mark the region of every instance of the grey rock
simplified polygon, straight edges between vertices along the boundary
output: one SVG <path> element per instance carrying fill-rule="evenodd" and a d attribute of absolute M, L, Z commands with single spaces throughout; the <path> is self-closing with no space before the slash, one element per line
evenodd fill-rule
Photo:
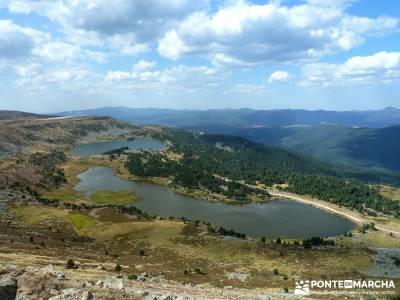
<path fill-rule="evenodd" d="M 103 282 L 103 286 L 106 287 L 108 287 L 114 289 L 122 290 L 124 287 L 124 285 L 122 279 L 116 278 L 111 278 L 113 279 L 108 279 Z"/>
<path fill-rule="evenodd" d="M 138 297 L 145 297 L 149 295 L 149 292 L 146 291 L 141 289 L 136 289 L 138 290 L 133 291 L 133 294 Z"/>
<path fill-rule="evenodd" d="M 78 294 L 79 296 L 80 290 L 72 288 L 68 288 L 70 289 L 65 289 L 61 291 L 60 295 L 54 296 L 49 298 L 48 300 L 70 300 L 76 298 Z"/>
<path fill-rule="evenodd" d="M 52 275 L 54 272 L 54 268 L 52 264 L 50 264 L 45 267 L 41 268 L 40 272 L 43 274 L 48 274 Z"/>
<path fill-rule="evenodd" d="M 0 280 L 0 299 L 5 300 L 13 300 L 16 298 L 17 290 L 17 281 L 13 278 L 4 278 Z"/>
<path fill-rule="evenodd" d="M 94 296 L 91 291 L 84 291 L 82 295 L 82 300 L 90 300 L 94 299 Z"/>

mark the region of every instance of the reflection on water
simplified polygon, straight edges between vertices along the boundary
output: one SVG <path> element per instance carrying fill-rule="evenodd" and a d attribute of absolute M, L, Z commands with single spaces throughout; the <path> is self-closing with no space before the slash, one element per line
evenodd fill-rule
<path fill-rule="evenodd" d="M 115 176 L 112 169 L 105 167 L 94 167 L 79 175 L 80 182 L 74 188 L 89 195 L 97 191 L 109 190 L 114 191 L 132 191 L 142 198 L 133 205 L 150 214 L 154 214 L 166 217 L 172 216 L 177 217 L 187 217 L 188 219 L 205 221 L 255 237 L 260 237 L 264 236 L 268 238 L 284 237 L 299 238 L 317 236 L 322 237 L 340 235 L 347 232 L 353 228 L 354 223 L 311 206 L 289 200 L 278 200 L 263 204 L 259 203 L 252 203 L 239 206 L 205 201 L 175 193 L 162 186 L 146 182 L 128 181 Z"/>

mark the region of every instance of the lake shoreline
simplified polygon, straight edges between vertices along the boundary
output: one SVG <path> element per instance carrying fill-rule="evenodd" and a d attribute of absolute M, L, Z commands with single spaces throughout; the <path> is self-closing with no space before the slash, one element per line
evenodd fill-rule
<path fill-rule="evenodd" d="M 304 198 L 300 195 L 281 192 L 278 193 L 273 191 L 268 191 L 274 196 L 281 197 L 312 206 L 346 219 L 351 221 L 358 225 L 368 224 L 374 221 L 372 221 L 358 213 L 336 205 L 318 199 L 310 198 Z M 375 228 L 382 231 L 393 234 L 398 237 L 400 237 L 400 230 L 395 230 L 391 228 L 387 228 L 387 225 L 377 223 L 373 222 L 375 223 Z"/>
<path fill-rule="evenodd" d="M 271 239 L 280 237 L 292 239 L 309 238 L 313 236 L 328 237 L 339 236 L 353 229 L 355 224 L 349 221 L 327 213 L 322 210 L 302 204 L 294 204 L 294 202 L 283 199 L 266 203 L 246 203 L 240 207 L 226 202 L 213 203 L 209 201 L 204 201 L 197 197 L 188 197 L 169 190 L 167 186 L 153 183 L 121 178 L 114 168 L 108 166 L 90 167 L 78 177 L 82 180 L 73 188 L 78 191 L 94 193 L 98 190 L 132 191 L 142 199 L 133 204 L 138 208 L 149 214 L 164 217 L 184 218 L 206 222 L 228 229 L 232 229 L 236 232 L 242 232 L 254 238 L 265 237 Z"/>

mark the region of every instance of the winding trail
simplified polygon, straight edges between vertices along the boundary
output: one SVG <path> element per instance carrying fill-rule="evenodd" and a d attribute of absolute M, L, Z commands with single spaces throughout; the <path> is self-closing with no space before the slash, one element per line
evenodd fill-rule
<path fill-rule="evenodd" d="M 370 221 L 361 217 L 357 217 L 350 213 L 347 213 L 342 211 L 338 209 L 333 208 L 328 205 L 322 204 L 315 201 L 308 200 L 300 197 L 284 193 L 278 193 L 270 191 L 268 191 L 271 195 L 279 197 L 287 198 L 293 200 L 310 205 L 323 209 L 323 210 L 331 212 L 335 214 L 340 215 L 356 223 L 357 224 L 365 224 L 370 223 Z M 382 227 L 382 225 L 375 225 L 375 228 L 382 231 L 394 234 L 400 236 L 400 231 L 393 230 Z"/>

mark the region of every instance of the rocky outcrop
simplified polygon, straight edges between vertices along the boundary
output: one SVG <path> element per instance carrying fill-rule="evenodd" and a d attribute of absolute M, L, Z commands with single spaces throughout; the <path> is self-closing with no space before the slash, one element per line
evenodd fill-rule
<path fill-rule="evenodd" d="M 16 298 L 17 290 L 17 282 L 14 278 L 10 277 L 5 277 L 0 280 L 0 299 L 5 300 L 13 300 Z"/>
<path fill-rule="evenodd" d="M 251 290 L 241 290 L 230 287 L 218 288 L 206 285 L 198 286 L 191 284 L 184 284 L 168 281 L 159 276 L 154 277 L 146 273 L 140 274 L 133 279 L 126 275 L 121 274 L 109 273 L 105 270 L 98 270 L 97 266 L 93 267 L 92 274 L 99 274 L 89 278 L 87 272 L 80 269 L 69 270 L 49 265 L 41 268 L 37 267 L 30 267 L 20 268 L 12 265 L 0 268 L 0 300 L 35 300 L 39 299 L 60 300 L 85 300 L 108 299 L 140 299 L 151 300 L 216 299 L 296 299 L 293 294 L 277 294 L 271 295 Z"/>

